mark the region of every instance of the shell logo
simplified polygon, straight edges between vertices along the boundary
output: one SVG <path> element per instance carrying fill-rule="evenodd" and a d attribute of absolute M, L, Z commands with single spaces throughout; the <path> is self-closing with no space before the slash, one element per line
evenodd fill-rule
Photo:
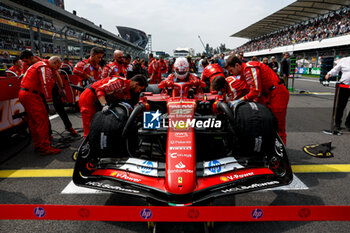
<path fill-rule="evenodd" d="M 228 178 L 227 178 L 223 176 L 221 176 L 220 179 L 222 181 L 228 181 Z"/>
<path fill-rule="evenodd" d="M 187 125 L 185 124 L 176 123 L 176 127 L 174 128 L 179 129 L 187 129 Z"/>
<path fill-rule="evenodd" d="M 111 176 L 116 176 L 117 174 L 117 172 L 113 172 L 112 174 L 111 172 Z"/>

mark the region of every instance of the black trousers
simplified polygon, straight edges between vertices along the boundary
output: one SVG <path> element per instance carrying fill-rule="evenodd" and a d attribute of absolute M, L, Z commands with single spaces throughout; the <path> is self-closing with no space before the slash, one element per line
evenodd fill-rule
<path fill-rule="evenodd" d="M 62 120 L 64 124 L 66 129 L 70 128 L 72 127 L 72 123 L 71 123 L 65 110 L 64 107 L 61 97 L 59 94 L 59 89 L 56 83 L 52 89 L 52 94 L 53 104 L 56 111 Z"/>
<path fill-rule="evenodd" d="M 344 110 L 348 102 L 350 95 L 350 89 L 346 88 L 339 87 L 339 95 L 337 109 L 336 111 L 335 124 L 336 127 L 340 127 L 341 125 Z M 350 128 L 350 110 L 346 119 L 345 126 L 348 128 Z"/>
<path fill-rule="evenodd" d="M 63 103 L 58 91 L 59 90 L 57 84 L 55 84 L 52 89 L 52 93 L 53 105 L 56 111 L 62 120 L 64 124 L 66 129 L 72 127 L 72 123 L 70 121 L 66 112 L 65 112 Z M 41 95 L 41 97 L 44 103 L 48 113 L 49 113 L 49 108 L 45 97 L 43 96 L 45 95 Z M 50 120 L 49 122 L 49 134 L 51 137 L 52 133 L 52 128 Z"/>

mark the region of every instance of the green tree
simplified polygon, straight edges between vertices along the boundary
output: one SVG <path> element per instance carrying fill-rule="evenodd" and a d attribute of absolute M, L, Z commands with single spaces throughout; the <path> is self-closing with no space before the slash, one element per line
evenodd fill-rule
<path fill-rule="evenodd" d="M 225 44 L 221 44 L 221 42 L 219 48 L 220 53 L 224 53 L 227 49 Z"/>

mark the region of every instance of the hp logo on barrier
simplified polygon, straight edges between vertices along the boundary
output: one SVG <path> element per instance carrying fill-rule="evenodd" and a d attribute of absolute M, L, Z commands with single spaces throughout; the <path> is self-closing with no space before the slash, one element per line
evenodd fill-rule
<path fill-rule="evenodd" d="M 152 216 L 152 211 L 148 209 L 142 209 L 140 213 L 141 217 L 146 220 L 151 218 Z"/>
<path fill-rule="evenodd" d="M 254 209 L 251 213 L 252 218 L 256 219 L 260 219 L 263 215 L 263 211 L 262 210 L 257 208 L 258 209 Z"/>

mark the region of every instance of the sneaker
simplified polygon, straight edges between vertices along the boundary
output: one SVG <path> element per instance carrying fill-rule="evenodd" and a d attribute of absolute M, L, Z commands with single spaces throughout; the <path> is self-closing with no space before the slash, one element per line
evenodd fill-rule
<path fill-rule="evenodd" d="M 341 130 L 342 128 L 341 129 L 340 125 L 335 125 L 334 128 L 334 130 Z"/>
<path fill-rule="evenodd" d="M 50 146 L 46 146 L 48 147 L 40 148 L 40 155 L 44 155 L 57 154 L 61 152 L 61 150 Z"/>
<path fill-rule="evenodd" d="M 72 136 L 79 136 L 79 135 L 74 128 L 71 127 L 66 129 L 70 134 Z"/>

